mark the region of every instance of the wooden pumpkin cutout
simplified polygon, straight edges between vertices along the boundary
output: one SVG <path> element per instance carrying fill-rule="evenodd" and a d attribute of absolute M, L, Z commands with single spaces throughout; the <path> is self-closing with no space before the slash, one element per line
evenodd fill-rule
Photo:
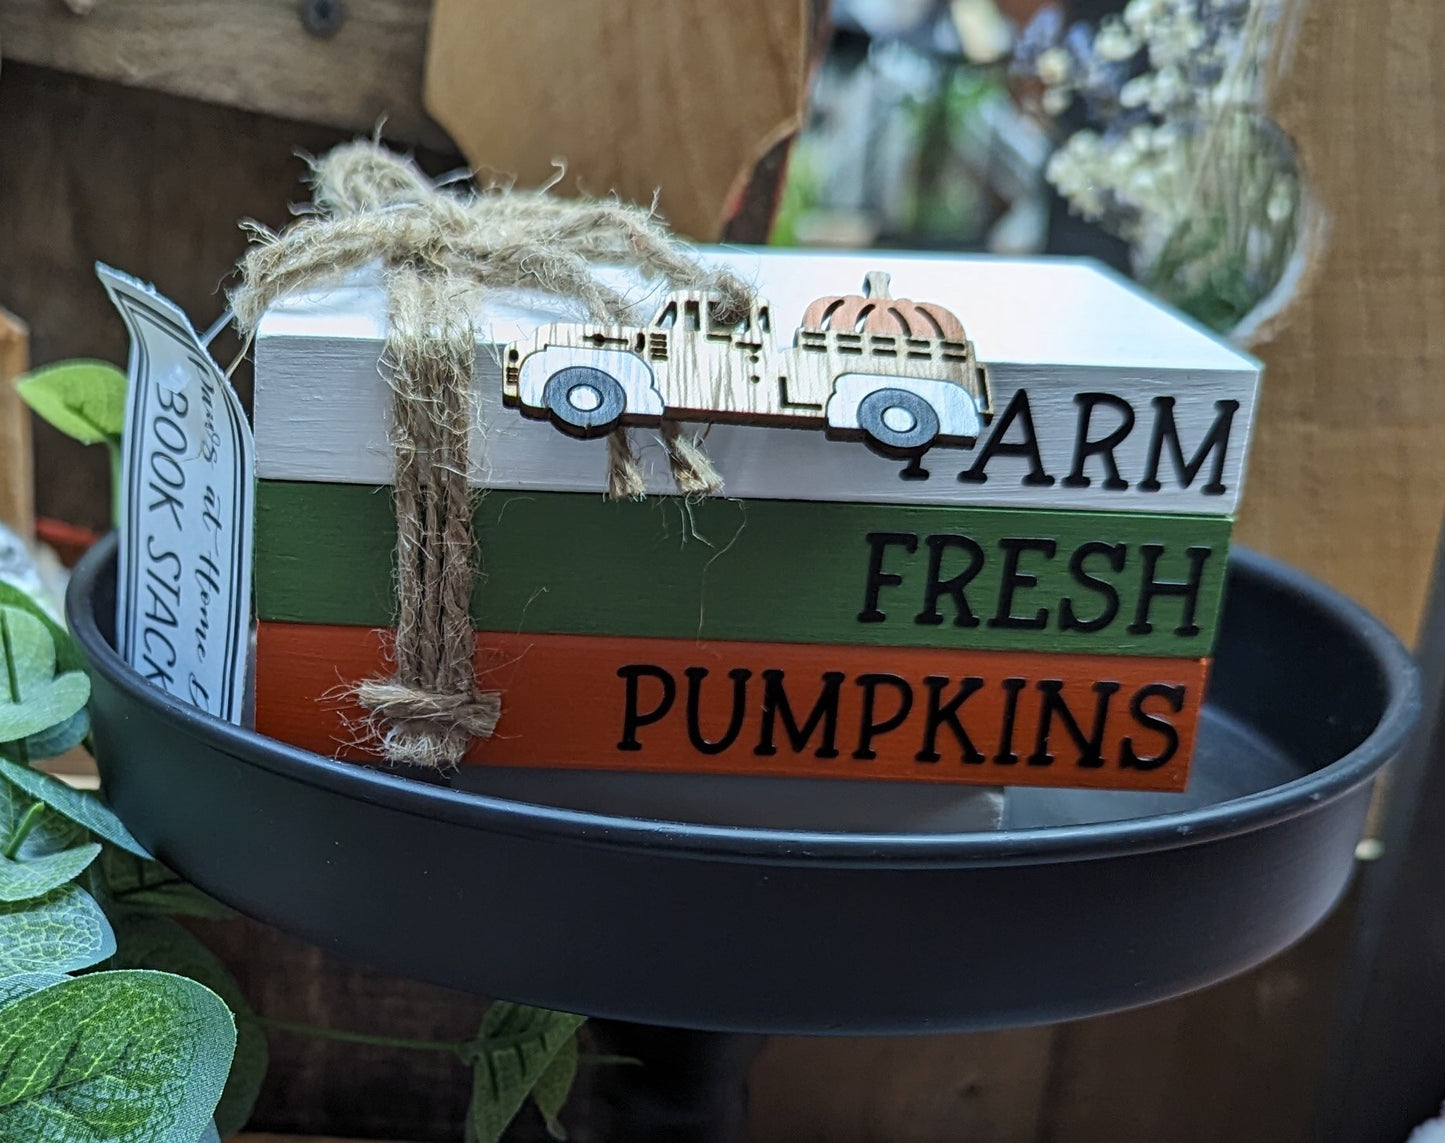
<path fill-rule="evenodd" d="M 809 305 L 801 325 L 806 330 L 888 334 L 917 338 L 962 341 L 967 340 L 962 322 L 950 311 L 938 304 L 891 298 L 890 274 L 876 271 L 866 274 L 863 294 L 821 298 Z"/>

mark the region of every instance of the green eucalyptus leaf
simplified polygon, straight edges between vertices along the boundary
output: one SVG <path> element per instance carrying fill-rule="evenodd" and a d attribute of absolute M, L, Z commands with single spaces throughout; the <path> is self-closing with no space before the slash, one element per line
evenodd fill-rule
<path fill-rule="evenodd" d="M 129 910 L 221 920 L 235 919 L 239 914 L 188 883 L 160 863 L 109 845 L 104 845 L 100 861 L 100 868 L 112 903 Z"/>
<path fill-rule="evenodd" d="M 265 1035 L 238 983 L 217 957 L 197 938 L 170 917 L 129 914 L 116 919 L 117 951 L 114 964 L 120 968 L 149 968 L 184 976 L 206 986 L 220 997 L 234 1015 L 237 1033 L 235 1051 L 227 1083 L 213 1115 L 221 1131 L 227 1135 L 239 1131 L 249 1119 L 268 1066 L 268 1048 Z"/>
<path fill-rule="evenodd" d="M 562 1141 L 567 1140 L 567 1133 L 560 1121 L 559 1116 L 571 1092 L 578 1070 L 579 1050 L 575 1031 L 558 1051 L 547 1068 L 538 1079 L 532 1091 L 532 1098 L 542 1116 L 549 1135 L 554 1139 Z"/>
<path fill-rule="evenodd" d="M 83 708 L 66 720 L 17 742 L 0 744 L 0 756 L 15 761 L 27 760 L 32 762 L 61 755 L 81 744 L 90 732 L 89 709 Z M 23 760 L 19 749 L 23 743 L 24 752 Z"/>
<path fill-rule="evenodd" d="M 27 861 L 75 847 L 87 840 L 86 831 L 71 820 L 58 814 L 47 812 L 34 821 L 15 855 L 16 860 Z M 0 848 L 7 846 L 30 809 L 37 800 L 11 784 L 0 774 Z"/>
<path fill-rule="evenodd" d="M 17 902 L 37 898 L 72 880 L 87 868 L 100 851 L 100 846 L 94 842 L 28 860 L 13 860 L 0 856 L 0 902 Z"/>
<path fill-rule="evenodd" d="M 98 837 L 138 856 L 149 858 L 147 851 L 136 841 L 114 813 L 93 793 L 75 789 L 58 779 L 5 758 L 0 758 L 0 776 L 32 797 L 43 802 L 57 813 L 82 826 Z"/>
<path fill-rule="evenodd" d="M 216 995 L 193 981 L 164 973 L 128 970 L 89 974 L 54 984 L 0 1008 L 0 1139 L 42 1143 L 194 1143 L 202 1138 L 224 1084 L 235 1040 L 230 1012 Z"/>
<path fill-rule="evenodd" d="M 11 701 L 18 702 L 24 699 L 29 688 L 49 681 L 55 676 L 56 664 L 53 639 L 45 625 L 30 612 L 19 608 L 0 608 L 0 617 L 4 622 L 4 641 L 0 645 L 0 664 L 4 669 L 0 676 L 6 680 L 7 687 L 19 689 L 20 693 L 11 695 Z"/>
<path fill-rule="evenodd" d="M 28 738 L 68 719 L 85 706 L 91 692 L 88 676 L 78 671 L 57 675 L 54 642 L 44 623 L 28 611 L 11 607 L 0 607 L 0 741 L 7 742 Z"/>
<path fill-rule="evenodd" d="M 479 1035 L 467 1045 L 465 1056 L 473 1065 L 473 1091 L 468 1113 L 468 1134 L 477 1143 L 496 1143 L 559 1054 L 571 1040 L 586 1018 L 497 1000 L 486 1011 Z"/>
<path fill-rule="evenodd" d="M 0 977 L 32 972 L 73 972 L 90 967 L 109 957 L 115 950 L 114 934 L 101 909 L 91 896 L 74 884 L 66 884 L 38 899 L 22 902 L 0 903 Z M 5 1074 L 0 1066 L 0 1083 Z M 7 1137 L 0 1131 L 0 1140 Z"/>
<path fill-rule="evenodd" d="M 119 440 L 123 431 L 127 376 L 120 369 L 106 362 L 76 359 L 34 371 L 16 382 L 16 387 L 23 399 L 38 415 L 68 436 L 87 444 Z"/>
<path fill-rule="evenodd" d="M 58 669 L 64 673 L 87 670 L 87 664 L 72 636 L 41 603 L 13 584 L 0 579 L 0 607 L 18 608 L 32 615 L 43 623 L 52 639 Z"/>
<path fill-rule="evenodd" d="M 0 1007 L 20 997 L 70 978 L 62 974 L 37 972 L 0 977 Z"/>
<path fill-rule="evenodd" d="M 30 739 L 70 719 L 85 707 L 90 695 L 89 678 L 82 671 L 57 675 L 47 683 L 21 687 L 22 700 L 13 703 L 0 698 L 0 739 L 7 743 Z"/>

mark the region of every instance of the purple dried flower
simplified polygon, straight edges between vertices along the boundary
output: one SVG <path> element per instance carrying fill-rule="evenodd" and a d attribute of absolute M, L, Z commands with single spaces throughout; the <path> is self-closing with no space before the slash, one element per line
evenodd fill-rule
<path fill-rule="evenodd" d="M 1036 75 L 1037 58 L 1045 51 L 1059 45 L 1064 30 L 1064 18 L 1061 9 L 1053 5 L 1046 5 L 1039 10 L 1017 36 L 1009 69 L 1016 74 L 1032 77 Z"/>

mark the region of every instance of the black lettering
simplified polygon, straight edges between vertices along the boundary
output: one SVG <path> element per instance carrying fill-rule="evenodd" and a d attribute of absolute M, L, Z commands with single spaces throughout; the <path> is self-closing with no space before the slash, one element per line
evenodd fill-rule
<path fill-rule="evenodd" d="M 733 681 L 732 708 L 727 728 L 721 738 L 711 741 L 703 736 L 700 725 L 701 683 L 709 673 L 706 668 L 690 667 L 685 672 L 688 679 L 687 716 L 687 733 L 691 745 L 702 754 L 713 755 L 725 751 L 734 743 L 741 729 L 746 710 L 746 685 L 752 671 L 744 668 L 735 668 L 727 675 Z"/>
<path fill-rule="evenodd" d="M 912 689 L 906 680 L 891 674 L 866 673 L 857 677 L 856 683 L 863 688 L 862 712 L 858 746 L 851 757 L 866 761 L 877 757 L 872 747 L 873 739 L 878 735 L 889 733 L 902 724 L 909 714 L 912 704 Z M 894 688 L 899 696 L 898 710 L 892 715 L 880 721 L 875 718 L 876 693 L 878 688 L 885 685 Z"/>
<path fill-rule="evenodd" d="M 1001 727 L 999 750 L 992 759 L 994 763 L 1000 765 L 1012 765 L 1018 762 L 1018 756 L 1013 750 L 1012 740 L 1014 732 L 1019 694 L 1026 684 L 1026 679 L 1018 677 L 1010 677 L 1002 680 L 1001 684 L 1005 692 L 1005 705 Z"/>
<path fill-rule="evenodd" d="M 991 427 L 989 435 L 973 465 L 958 475 L 958 480 L 968 483 L 983 483 L 987 480 L 986 466 L 997 455 L 1024 457 L 1029 461 L 1030 471 L 1020 482 L 1025 485 L 1045 487 L 1053 485 L 1055 479 L 1045 471 L 1038 444 L 1026 389 L 1019 389 L 1005 410 Z M 1024 436 L 1021 441 L 1007 442 L 1002 440 L 1016 420 L 1021 424 Z"/>
<path fill-rule="evenodd" d="M 1165 738 L 1163 748 L 1155 755 L 1140 755 L 1136 750 L 1133 736 L 1125 737 L 1121 744 L 1121 767 L 1146 771 L 1154 770 L 1168 762 L 1177 752 L 1179 745 L 1179 732 L 1171 721 L 1164 717 L 1144 710 L 1144 702 L 1151 697 L 1163 697 L 1174 714 L 1182 712 L 1186 691 L 1185 686 L 1157 683 L 1144 686 L 1132 697 L 1129 710 L 1133 718 L 1141 726 L 1159 733 Z"/>
<path fill-rule="evenodd" d="M 187 415 L 189 403 L 184 391 L 173 391 L 161 389 L 157 398 L 160 408 L 169 412 L 173 412 L 178 416 L 183 418 Z M 206 384 L 205 393 L 209 397 L 210 385 Z"/>
<path fill-rule="evenodd" d="M 1048 625 L 1048 608 L 1040 608 L 1031 616 L 1018 616 L 1013 614 L 1014 598 L 1017 589 L 1037 586 L 1037 575 L 1019 570 L 1020 558 L 1025 551 L 1036 551 L 1050 559 L 1054 557 L 1057 546 L 1055 540 L 1040 538 L 1006 538 L 999 540 L 999 545 L 1005 552 L 1004 566 L 1002 571 L 997 612 L 988 622 L 988 627 L 997 628 L 1042 630 Z"/>
<path fill-rule="evenodd" d="M 979 620 L 972 612 L 965 593 L 967 587 L 982 569 L 985 561 L 984 552 L 977 542 L 967 536 L 943 534 L 928 536 L 927 543 L 929 554 L 928 579 L 925 586 L 923 610 L 914 618 L 914 623 L 924 625 L 939 625 L 944 621 L 938 607 L 938 600 L 945 595 L 951 597 L 955 612 L 953 623 L 956 627 L 971 628 L 979 625 Z M 941 578 L 942 554 L 951 547 L 966 551 L 969 561 L 965 569 L 946 579 Z"/>
<path fill-rule="evenodd" d="M 176 421 L 164 416 L 156 416 L 152 422 L 152 432 L 155 438 L 167 452 L 181 456 L 185 455 L 187 442 L 184 430 Z M 154 468 L 154 456 L 152 462 Z"/>
<path fill-rule="evenodd" d="M 174 677 L 168 668 L 157 663 L 149 654 L 142 656 L 143 675 L 146 680 L 169 690 L 174 681 Z"/>
<path fill-rule="evenodd" d="M 822 676 L 823 690 L 801 729 L 794 716 L 783 685 L 785 672 L 776 668 L 762 671 L 764 686 L 760 740 L 753 753 L 768 756 L 778 753 L 774 741 L 776 720 L 780 717 L 789 743 L 794 753 L 802 753 L 821 722 L 823 740 L 813 756 L 820 758 L 833 758 L 838 756 L 836 741 L 841 685 L 845 677 L 844 672 L 825 672 Z"/>
<path fill-rule="evenodd" d="M 177 665 L 177 656 L 173 643 L 164 633 L 155 628 L 145 627 L 142 632 L 143 659 L 152 669 L 153 673 L 146 676 L 153 679 L 158 675 L 162 676 L 169 682 L 172 678 L 168 672 Z M 161 662 L 154 645 L 157 642 L 165 650 L 165 661 Z"/>
<path fill-rule="evenodd" d="M 167 489 L 163 488 L 154 481 L 149 481 L 148 488 L 159 497 L 148 505 L 148 511 L 156 511 L 160 509 L 167 509 L 171 514 L 176 531 L 184 531 L 180 512 L 184 507 L 183 502 L 172 492 Z"/>
<path fill-rule="evenodd" d="M 917 535 L 911 533 L 875 532 L 866 534 L 866 540 L 870 546 L 870 553 L 865 591 L 865 603 L 857 618 L 859 622 L 868 623 L 884 622 L 887 615 L 877 607 L 880 588 L 900 585 L 903 581 L 900 574 L 882 571 L 887 548 L 892 545 L 902 546 L 910 556 L 917 549 Z"/>
<path fill-rule="evenodd" d="M 1086 736 L 1061 694 L 1064 684 L 1062 680 L 1040 680 L 1036 686 L 1043 697 L 1034 753 L 1027 759 L 1030 766 L 1049 766 L 1056 760 L 1048 748 L 1054 716 L 1058 717 L 1079 753 L 1076 765 L 1086 768 L 1097 768 L 1104 764 L 1102 753 L 1103 739 L 1111 697 L 1120 687 L 1119 682 L 1101 681 L 1092 686 L 1096 699 L 1093 725 L 1090 734 Z"/>
<path fill-rule="evenodd" d="M 183 489 L 185 484 L 185 474 L 178 461 L 168 452 L 156 451 L 149 454 L 149 465 L 153 475 L 160 483 L 173 490 Z"/>
<path fill-rule="evenodd" d="M 169 603 L 161 597 L 154 586 L 147 582 L 144 589 L 149 598 L 149 603 L 143 617 L 154 623 L 158 623 L 173 627 L 178 626 L 178 620 L 174 611 Z"/>
<path fill-rule="evenodd" d="M 914 758 L 920 762 L 938 762 L 941 756 L 936 749 L 937 730 L 943 725 L 947 725 L 961 748 L 961 761 L 970 764 L 982 764 L 986 758 L 976 747 L 958 718 L 958 710 L 967 699 L 983 687 L 983 678 L 970 676 L 962 679 L 957 690 L 947 703 L 940 704 L 942 690 L 952 680 L 947 676 L 929 675 L 923 680 L 928 690 L 928 705 L 922 747 Z"/>
<path fill-rule="evenodd" d="M 1078 423 L 1071 471 L 1061 482 L 1064 487 L 1087 487 L 1092 483 L 1084 471 L 1088 457 L 1099 456 L 1107 473 L 1102 484 L 1103 489 L 1114 491 L 1126 490 L 1129 486 L 1128 481 L 1122 478 L 1114 454 L 1114 449 L 1120 445 L 1133 429 L 1135 422 L 1135 412 L 1128 402 L 1116 396 L 1104 393 L 1077 393 L 1074 399 L 1079 408 Z M 1088 439 L 1094 410 L 1099 405 L 1105 405 L 1121 413 L 1120 423 L 1107 434 L 1095 440 Z"/>
<path fill-rule="evenodd" d="M 179 605 L 181 593 L 178 581 L 170 582 L 158 575 L 153 567 L 147 567 L 146 571 L 147 589 L 154 594 L 159 590 L 174 600 Z"/>
<path fill-rule="evenodd" d="M 900 478 L 907 481 L 921 481 L 930 479 L 930 471 L 922 467 L 921 463 L 922 457 L 927 453 L 919 453 L 910 457 L 906 466 L 899 474 Z"/>
<path fill-rule="evenodd" d="M 1108 566 L 1116 573 L 1123 570 L 1126 557 L 1126 547 L 1122 544 L 1110 544 L 1100 541 L 1089 541 L 1079 546 L 1070 558 L 1069 573 L 1081 588 L 1097 592 L 1104 597 L 1103 607 L 1093 618 L 1085 620 L 1079 617 L 1073 599 L 1066 596 L 1060 603 L 1059 630 L 1066 631 L 1096 632 L 1105 628 L 1116 618 L 1120 605 L 1119 592 L 1111 582 L 1090 573 L 1085 566 L 1086 561 L 1096 555 L 1105 555 Z"/>
<path fill-rule="evenodd" d="M 202 522 L 212 531 L 218 533 L 223 529 L 223 523 L 218 514 L 219 499 L 213 488 L 208 486 L 205 490 L 203 501 L 204 510 L 202 518 Z"/>
<path fill-rule="evenodd" d="M 637 751 L 643 748 L 635 735 L 639 728 L 660 721 L 670 710 L 674 702 L 676 690 L 675 680 L 669 671 L 655 665 L 637 664 L 620 667 L 617 672 L 618 676 L 624 679 L 626 683 L 623 733 L 616 749 L 624 751 Z M 661 697 L 651 711 L 644 714 L 639 711 L 639 680 L 644 677 L 656 679 L 661 685 Z"/>
<path fill-rule="evenodd" d="M 1205 547 L 1190 547 L 1184 552 L 1190 563 L 1188 578 L 1184 581 L 1159 581 L 1156 576 L 1158 562 L 1164 551 L 1163 545 L 1146 544 L 1139 547 L 1144 559 L 1141 588 L 1134 621 L 1127 630 L 1132 634 L 1149 634 L 1154 629 L 1150 619 L 1154 600 L 1159 597 L 1178 597 L 1182 599 L 1182 611 L 1179 624 L 1174 630 L 1174 634 L 1181 637 L 1193 637 L 1201 630 L 1195 622 L 1196 609 L 1205 564 L 1213 550 Z"/>
<path fill-rule="evenodd" d="M 156 554 L 155 547 L 156 536 L 147 536 L 147 556 L 154 565 L 165 563 L 174 563 L 174 570 L 170 578 L 175 582 L 179 583 L 182 571 L 182 563 L 178 554 L 171 551 Z M 153 566 L 150 572 L 153 576 L 157 574 Z"/>
<path fill-rule="evenodd" d="M 219 594 L 221 587 L 218 577 L 219 567 L 213 558 L 203 553 L 198 556 L 198 562 L 201 566 L 194 569 L 195 580 L 199 586 L 212 592 Z"/>
<path fill-rule="evenodd" d="M 1136 487 L 1141 491 L 1152 492 L 1161 490 L 1158 474 L 1165 442 L 1169 444 L 1177 479 L 1181 487 L 1190 487 L 1208 458 L 1213 455 L 1214 459 L 1209 480 L 1200 491 L 1206 495 L 1221 495 L 1227 492 L 1222 477 L 1233 416 L 1240 406 L 1237 400 L 1220 400 L 1215 402 L 1216 417 L 1192 458 L 1186 463 L 1174 415 L 1175 398 L 1160 395 L 1152 400 L 1156 415 L 1144 475 Z"/>

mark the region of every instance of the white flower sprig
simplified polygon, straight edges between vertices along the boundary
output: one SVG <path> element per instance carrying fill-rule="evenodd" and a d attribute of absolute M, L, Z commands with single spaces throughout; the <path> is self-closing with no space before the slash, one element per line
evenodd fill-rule
<path fill-rule="evenodd" d="M 1299 228 L 1300 186 L 1292 148 L 1263 111 L 1263 75 L 1267 49 L 1280 0 L 1130 0 L 1120 15 L 1106 18 L 1094 30 L 1078 23 L 1066 29 L 1056 9 L 1044 9 L 1020 36 L 1013 67 L 1039 81 L 1041 110 L 1056 117 L 1080 107 L 1085 124 L 1068 136 L 1049 161 L 1045 175 L 1076 213 L 1125 239 L 1131 246 L 1136 273 L 1146 284 L 1216 328 L 1229 329 L 1276 287 L 1295 248 Z"/>

